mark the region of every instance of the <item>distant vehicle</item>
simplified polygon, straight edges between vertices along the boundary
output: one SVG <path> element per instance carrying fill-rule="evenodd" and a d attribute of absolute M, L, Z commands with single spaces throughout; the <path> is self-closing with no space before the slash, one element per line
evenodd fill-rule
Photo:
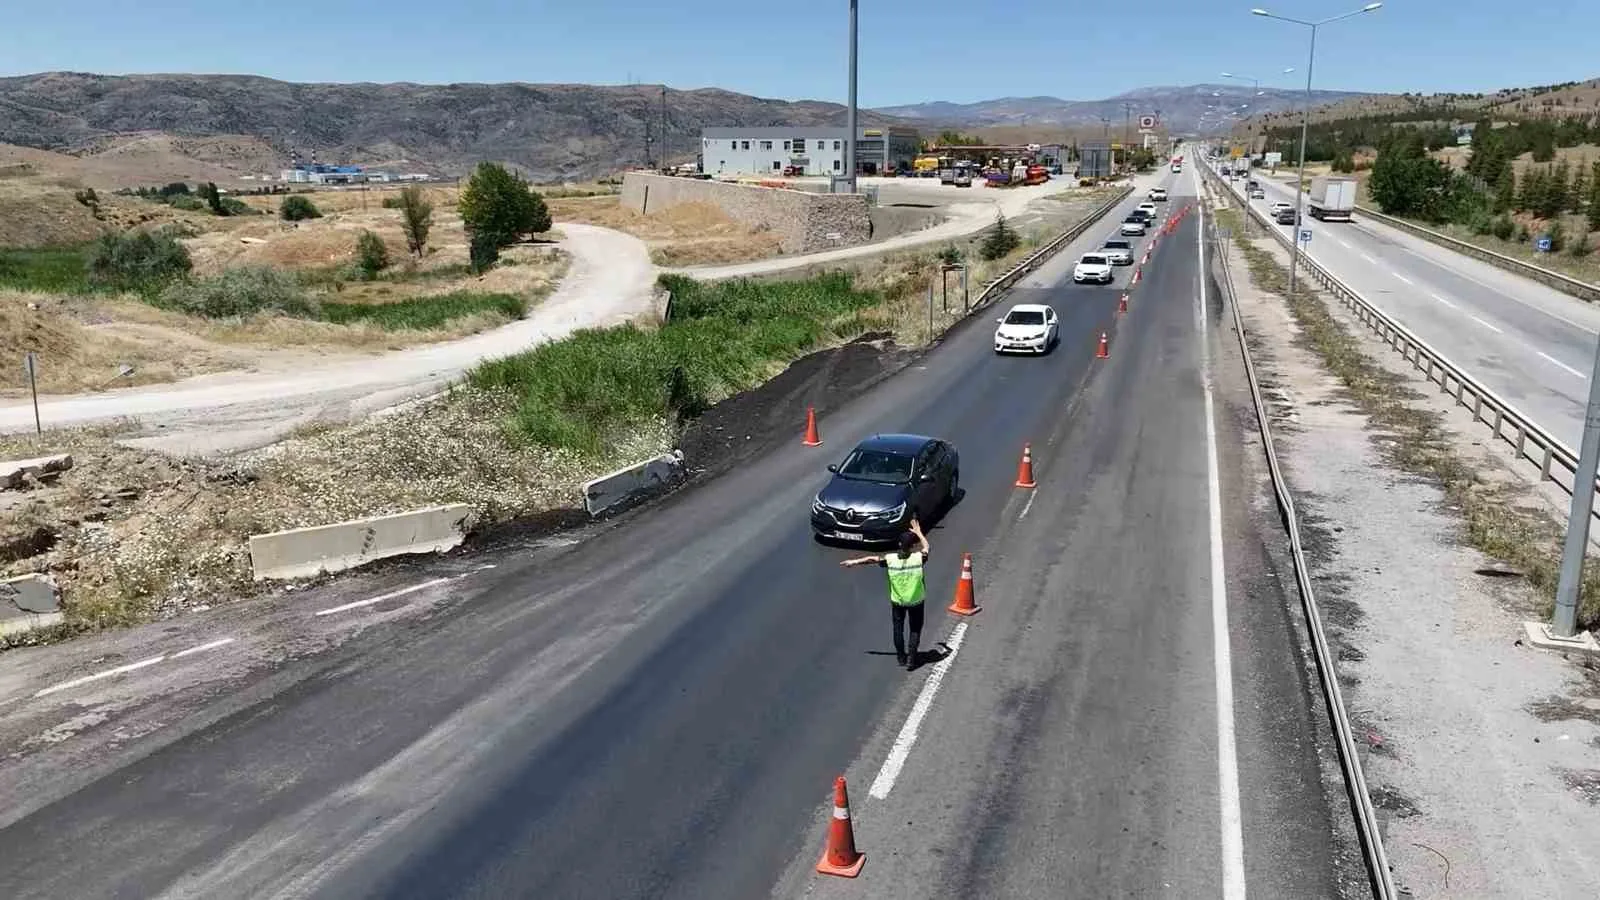
<path fill-rule="evenodd" d="M 1148 195 L 1149 200 L 1154 201 L 1166 201 L 1168 198 L 1168 194 L 1165 188 L 1157 187 L 1150 189 Z"/>
<path fill-rule="evenodd" d="M 1272 203 L 1270 207 L 1270 213 L 1275 216 L 1285 210 L 1293 210 L 1295 205 L 1286 201 L 1279 200 Z"/>
<path fill-rule="evenodd" d="M 1136 215 L 1131 215 L 1124 220 L 1119 230 L 1122 235 L 1129 236 L 1144 236 L 1147 232 L 1146 218 Z"/>
<path fill-rule="evenodd" d="M 941 184 L 954 185 L 958 170 L 953 167 L 948 167 L 939 169 L 939 177 Z"/>
<path fill-rule="evenodd" d="M 1250 199 L 1265 199 L 1265 193 L 1263 189 L 1259 187 L 1249 189 L 1248 194 Z"/>
<path fill-rule="evenodd" d="M 1075 266 L 1073 272 L 1074 283 L 1082 283 L 1091 282 L 1103 284 L 1109 284 L 1114 280 L 1113 266 L 1105 254 L 1091 253 L 1082 256 Z M 1143 233 L 1143 223 L 1136 223 L 1140 229 L 1139 234 Z M 1124 230 L 1129 226 L 1124 222 Z"/>
<path fill-rule="evenodd" d="M 962 169 L 957 171 L 952 182 L 953 185 L 959 187 L 970 187 L 972 184 L 972 177 L 969 169 Z"/>
<path fill-rule="evenodd" d="M 940 165 L 940 161 L 938 157 L 925 157 L 916 158 L 913 164 L 914 170 L 917 176 L 922 177 L 932 177 L 937 176 Z"/>
<path fill-rule="evenodd" d="M 1278 224 L 1289 225 L 1298 225 L 1299 221 L 1296 211 L 1291 205 L 1274 213 L 1274 219 Z"/>
<path fill-rule="evenodd" d="M 1009 352 L 1029 352 L 1042 355 L 1051 351 L 1059 340 L 1059 325 L 1056 313 L 1050 306 L 1039 304 L 1018 304 L 1012 308 L 1006 316 L 997 319 L 998 325 L 995 335 L 994 351 L 998 354 Z"/>
<path fill-rule="evenodd" d="M 791 165 L 786 167 L 782 170 L 783 177 L 799 177 L 805 175 L 805 169 L 800 166 Z"/>
<path fill-rule="evenodd" d="M 1129 218 L 1136 218 L 1145 223 L 1147 228 L 1153 226 L 1155 217 L 1147 210 L 1141 208 L 1137 208 L 1129 214 Z"/>
<path fill-rule="evenodd" d="M 1179 162 L 1174 162 L 1171 164 L 1170 171 L 1173 173 L 1180 173 L 1182 170 L 1182 164 Z"/>
<path fill-rule="evenodd" d="M 1309 203 L 1309 214 L 1314 218 L 1325 220 L 1331 219 L 1349 221 L 1355 204 L 1359 184 L 1355 178 L 1347 176 L 1320 176 L 1313 178 L 1308 197 Z"/>
<path fill-rule="evenodd" d="M 1147 201 L 1140 204 L 1137 209 L 1147 213 L 1152 222 L 1158 217 L 1158 208 L 1154 202 Z"/>
<path fill-rule="evenodd" d="M 959 495 L 959 454 L 948 442 L 927 436 L 907 434 L 877 434 L 861 442 L 841 463 L 827 466 L 832 478 L 813 500 L 810 517 L 811 526 L 817 537 L 854 542 L 895 542 L 914 516 L 924 524 L 951 508 Z"/>
<path fill-rule="evenodd" d="M 1132 265 L 1133 261 L 1133 254 L 1131 242 L 1123 239 L 1112 239 L 1105 242 L 1099 253 L 1105 255 L 1114 266 Z"/>

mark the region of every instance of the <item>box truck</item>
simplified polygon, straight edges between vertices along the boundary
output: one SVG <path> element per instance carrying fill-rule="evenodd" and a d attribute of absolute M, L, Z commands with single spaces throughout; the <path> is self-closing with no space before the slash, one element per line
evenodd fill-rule
<path fill-rule="evenodd" d="M 1355 178 L 1347 176 L 1318 176 L 1312 180 L 1309 196 L 1309 215 L 1322 221 L 1330 219 L 1349 221 L 1355 205 L 1358 184 Z"/>

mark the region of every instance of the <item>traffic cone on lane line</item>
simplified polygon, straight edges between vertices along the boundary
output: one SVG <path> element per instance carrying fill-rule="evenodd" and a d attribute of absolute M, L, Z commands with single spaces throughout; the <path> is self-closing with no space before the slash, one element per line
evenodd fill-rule
<path fill-rule="evenodd" d="M 864 855 L 856 850 L 853 834 L 853 828 L 850 817 L 845 778 L 841 776 L 836 779 L 834 789 L 834 807 L 824 852 L 816 868 L 819 873 L 853 878 L 858 875 L 864 864 Z"/>
<path fill-rule="evenodd" d="M 805 446 L 812 447 L 821 445 L 822 441 L 819 436 L 816 423 L 814 407 L 808 407 L 807 414 L 807 420 L 803 444 Z"/>
<path fill-rule="evenodd" d="M 1142 265 L 1136 268 L 1136 269 L 1130 282 L 1130 284 L 1138 284 L 1142 279 Z"/>
<path fill-rule="evenodd" d="M 971 553 L 963 553 L 962 569 L 957 585 L 953 602 L 948 608 L 950 612 L 964 616 L 972 616 L 981 610 L 975 603 L 975 596 Z"/>
<path fill-rule="evenodd" d="M 1109 358 L 1108 341 L 1108 335 L 1103 331 L 1099 341 L 1096 358 L 1101 359 L 1105 359 Z"/>
<path fill-rule="evenodd" d="M 1032 468 L 1031 445 L 1025 443 L 1021 460 L 1019 464 L 1018 475 L 1015 486 L 1022 488 L 1031 488 L 1036 487 Z"/>
<path fill-rule="evenodd" d="M 1129 296 L 1127 292 L 1123 292 L 1120 298 L 1118 310 L 1119 314 L 1125 314 L 1128 310 Z"/>

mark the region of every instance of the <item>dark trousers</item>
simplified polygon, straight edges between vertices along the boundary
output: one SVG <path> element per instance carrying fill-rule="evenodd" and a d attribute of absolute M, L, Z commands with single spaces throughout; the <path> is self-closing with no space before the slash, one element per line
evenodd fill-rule
<path fill-rule="evenodd" d="M 924 620 L 924 606 L 920 603 L 910 607 L 891 604 L 893 627 L 893 641 L 897 658 L 906 658 L 908 654 L 907 643 L 902 634 L 903 624 L 909 620 L 909 657 L 915 659 L 918 651 Z"/>

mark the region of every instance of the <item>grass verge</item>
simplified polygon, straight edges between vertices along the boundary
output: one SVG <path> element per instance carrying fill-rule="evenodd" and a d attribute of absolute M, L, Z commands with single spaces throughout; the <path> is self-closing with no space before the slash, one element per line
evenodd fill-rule
<path fill-rule="evenodd" d="M 17 290 L 50 293 L 87 294 L 96 290 L 87 277 L 85 248 L 79 246 L 25 249 L 13 248 L 0 248 L 0 286 Z"/>
<path fill-rule="evenodd" d="M 520 318 L 526 313 L 527 299 L 509 294 L 460 291 L 447 294 L 415 297 L 384 303 L 354 303 L 322 302 L 321 319 L 336 325 L 368 324 L 390 331 L 425 331 L 440 328 L 453 321 L 478 316 L 495 316 L 510 320 Z"/>
<path fill-rule="evenodd" d="M 1217 222 L 1231 230 L 1247 262 L 1252 281 L 1258 287 L 1283 297 L 1300 329 L 1299 344 L 1313 352 L 1345 387 L 1349 397 L 1372 425 L 1395 439 L 1381 451 L 1403 471 L 1435 480 L 1451 504 L 1459 507 L 1470 546 L 1523 572 L 1550 612 L 1558 580 L 1564 528 L 1547 513 L 1518 506 L 1510 488 L 1484 480 L 1456 450 L 1439 414 L 1413 405 L 1421 396 L 1406 384 L 1406 379 L 1376 363 L 1362 348 L 1360 339 L 1335 318 L 1324 295 L 1306 290 L 1304 280 L 1294 295 L 1287 294 L 1287 271 L 1272 253 L 1254 243 L 1236 209 L 1217 211 Z M 1579 624 L 1584 629 L 1600 625 L 1600 563 L 1585 563 Z"/>

